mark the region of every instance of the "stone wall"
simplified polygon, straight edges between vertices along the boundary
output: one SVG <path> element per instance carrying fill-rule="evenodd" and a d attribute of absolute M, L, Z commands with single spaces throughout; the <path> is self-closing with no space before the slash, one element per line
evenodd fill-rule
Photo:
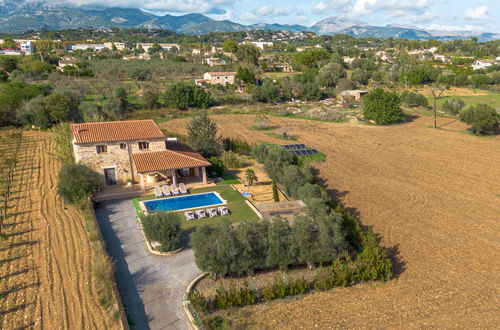
<path fill-rule="evenodd" d="M 76 145 L 73 140 L 73 148 L 76 162 L 80 162 L 90 167 L 100 174 L 104 184 L 104 168 L 115 168 L 116 177 L 118 182 L 123 184 L 132 179 L 138 183 L 139 178 L 134 168 L 134 178 L 132 178 L 131 160 L 129 156 L 129 148 L 131 153 L 135 153 L 166 150 L 165 139 L 163 139 L 114 142 L 83 144 Z M 107 152 L 105 153 L 98 154 L 96 147 L 98 145 L 107 145 Z M 149 142 L 149 150 L 140 150 L 138 143 L 140 142 Z M 124 149 L 120 149 L 120 143 L 124 143 L 128 146 Z"/>

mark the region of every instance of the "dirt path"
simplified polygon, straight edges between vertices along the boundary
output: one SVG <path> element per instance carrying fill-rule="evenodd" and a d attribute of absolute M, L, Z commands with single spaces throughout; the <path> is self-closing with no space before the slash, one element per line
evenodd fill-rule
<path fill-rule="evenodd" d="M 85 221 L 79 212 L 72 207 L 65 205 L 56 193 L 57 175 L 60 165 L 50 154 L 53 150 L 53 141 L 48 133 L 25 132 L 16 171 L 15 193 L 10 207 L 9 216 L 5 223 L 5 230 L 9 237 L 7 241 L 0 243 L 1 302 L 0 307 L 0 329 L 27 328 L 62 329 L 80 329 L 84 328 L 101 329 L 118 327 L 118 323 L 112 324 L 109 316 L 100 305 L 92 281 L 92 252 L 88 234 L 84 226 Z"/>
<path fill-rule="evenodd" d="M 290 127 L 299 141 L 328 155 L 326 162 L 314 164 L 326 186 L 348 206 L 360 214 L 363 224 L 371 226 L 381 237 L 383 245 L 398 255 L 397 277 L 386 284 L 360 285 L 306 296 L 302 298 L 243 308 L 230 316 L 233 320 L 258 328 L 311 328 L 315 327 L 384 328 L 420 328 L 424 327 L 471 328 L 497 328 L 500 323 L 500 185 L 500 137 L 481 138 L 462 133 L 466 126 L 448 119 L 438 119 L 443 128 L 438 130 L 431 128 L 433 118 L 423 117 L 402 125 L 386 127 L 328 123 L 282 118 L 271 118 L 273 125 Z M 249 130 L 255 116 L 217 116 L 216 120 L 220 131 L 226 136 L 238 136 L 249 141 L 263 141 L 286 144 L 261 132 Z M 186 119 L 162 123 L 164 128 L 184 133 Z"/>

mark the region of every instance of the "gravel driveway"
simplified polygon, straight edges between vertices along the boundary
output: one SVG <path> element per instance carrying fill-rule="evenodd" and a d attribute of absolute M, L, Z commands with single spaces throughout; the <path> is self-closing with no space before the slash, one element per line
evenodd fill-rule
<path fill-rule="evenodd" d="M 115 275 L 123 304 L 126 309 L 131 329 L 190 329 L 187 318 L 182 307 L 182 300 L 184 292 L 188 284 L 201 273 L 194 261 L 194 255 L 192 249 L 186 249 L 173 256 L 159 256 L 151 254 L 146 246 L 145 240 L 135 216 L 135 212 L 131 200 L 125 199 L 100 202 L 96 204 L 96 214 L 99 224 L 108 252 L 115 261 Z"/>

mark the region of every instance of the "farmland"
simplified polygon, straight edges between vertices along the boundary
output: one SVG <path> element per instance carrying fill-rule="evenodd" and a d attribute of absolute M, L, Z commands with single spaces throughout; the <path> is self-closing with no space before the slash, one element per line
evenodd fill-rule
<path fill-rule="evenodd" d="M 0 281 L 1 285 L 0 300 L 0 328 L 5 329 L 25 328 L 66 329 L 91 328 L 97 329 L 118 328 L 119 322 L 112 322 L 112 317 L 101 307 L 93 278 L 95 264 L 90 235 L 85 228 L 85 220 L 79 211 L 73 207 L 66 205 L 56 193 L 57 175 L 60 165 L 52 156 L 54 145 L 50 133 L 24 132 L 14 171 L 14 180 L 7 218 L 4 223 L 4 233 L 7 239 L 0 242 Z M 12 147 L 4 143 L 3 148 Z M 0 133 L 5 136 L 6 131 Z"/>
<path fill-rule="evenodd" d="M 234 324 L 256 328 L 368 327 L 372 328 L 427 327 L 464 327 L 495 328 L 500 321 L 497 298 L 500 293 L 498 234 L 500 230 L 498 219 L 500 213 L 498 167 L 500 148 L 500 137 L 481 138 L 463 133 L 468 126 L 449 118 L 438 118 L 439 129 L 428 128 L 434 121 L 429 117 L 420 117 L 401 125 L 382 127 L 341 123 L 330 123 L 297 119 L 271 117 L 272 125 L 276 127 L 286 126 L 299 141 L 324 153 L 327 157 L 326 162 L 312 163 L 329 192 L 359 215 L 363 224 L 372 227 L 395 260 L 396 277 L 385 285 L 375 284 L 363 284 L 310 295 L 300 299 L 280 301 L 242 308 L 226 315 Z M 239 137 L 251 142 L 264 141 L 274 143 L 284 142 L 260 131 L 250 130 L 255 116 L 249 115 L 215 116 L 220 133 L 226 136 Z M 185 125 L 189 119 L 180 119 L 161 123 L 162 128 L 178 133 L 185 133 Z"/>

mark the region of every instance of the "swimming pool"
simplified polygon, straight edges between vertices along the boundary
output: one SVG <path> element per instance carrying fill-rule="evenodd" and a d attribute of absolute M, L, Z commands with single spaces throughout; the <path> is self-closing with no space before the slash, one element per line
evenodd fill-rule
<path fill-rule="evenodd" d="M 142 202 L 146 211 L 148 212 L 165 211 L 177 211 L 190 209 L 199 208 L 210 206 L 217 206 L 222 205 L 226 203 L 217 192 L 207 192 L 209 193 L 204 193 L 188 195 L 158 199 L 147 201 Z"/>

